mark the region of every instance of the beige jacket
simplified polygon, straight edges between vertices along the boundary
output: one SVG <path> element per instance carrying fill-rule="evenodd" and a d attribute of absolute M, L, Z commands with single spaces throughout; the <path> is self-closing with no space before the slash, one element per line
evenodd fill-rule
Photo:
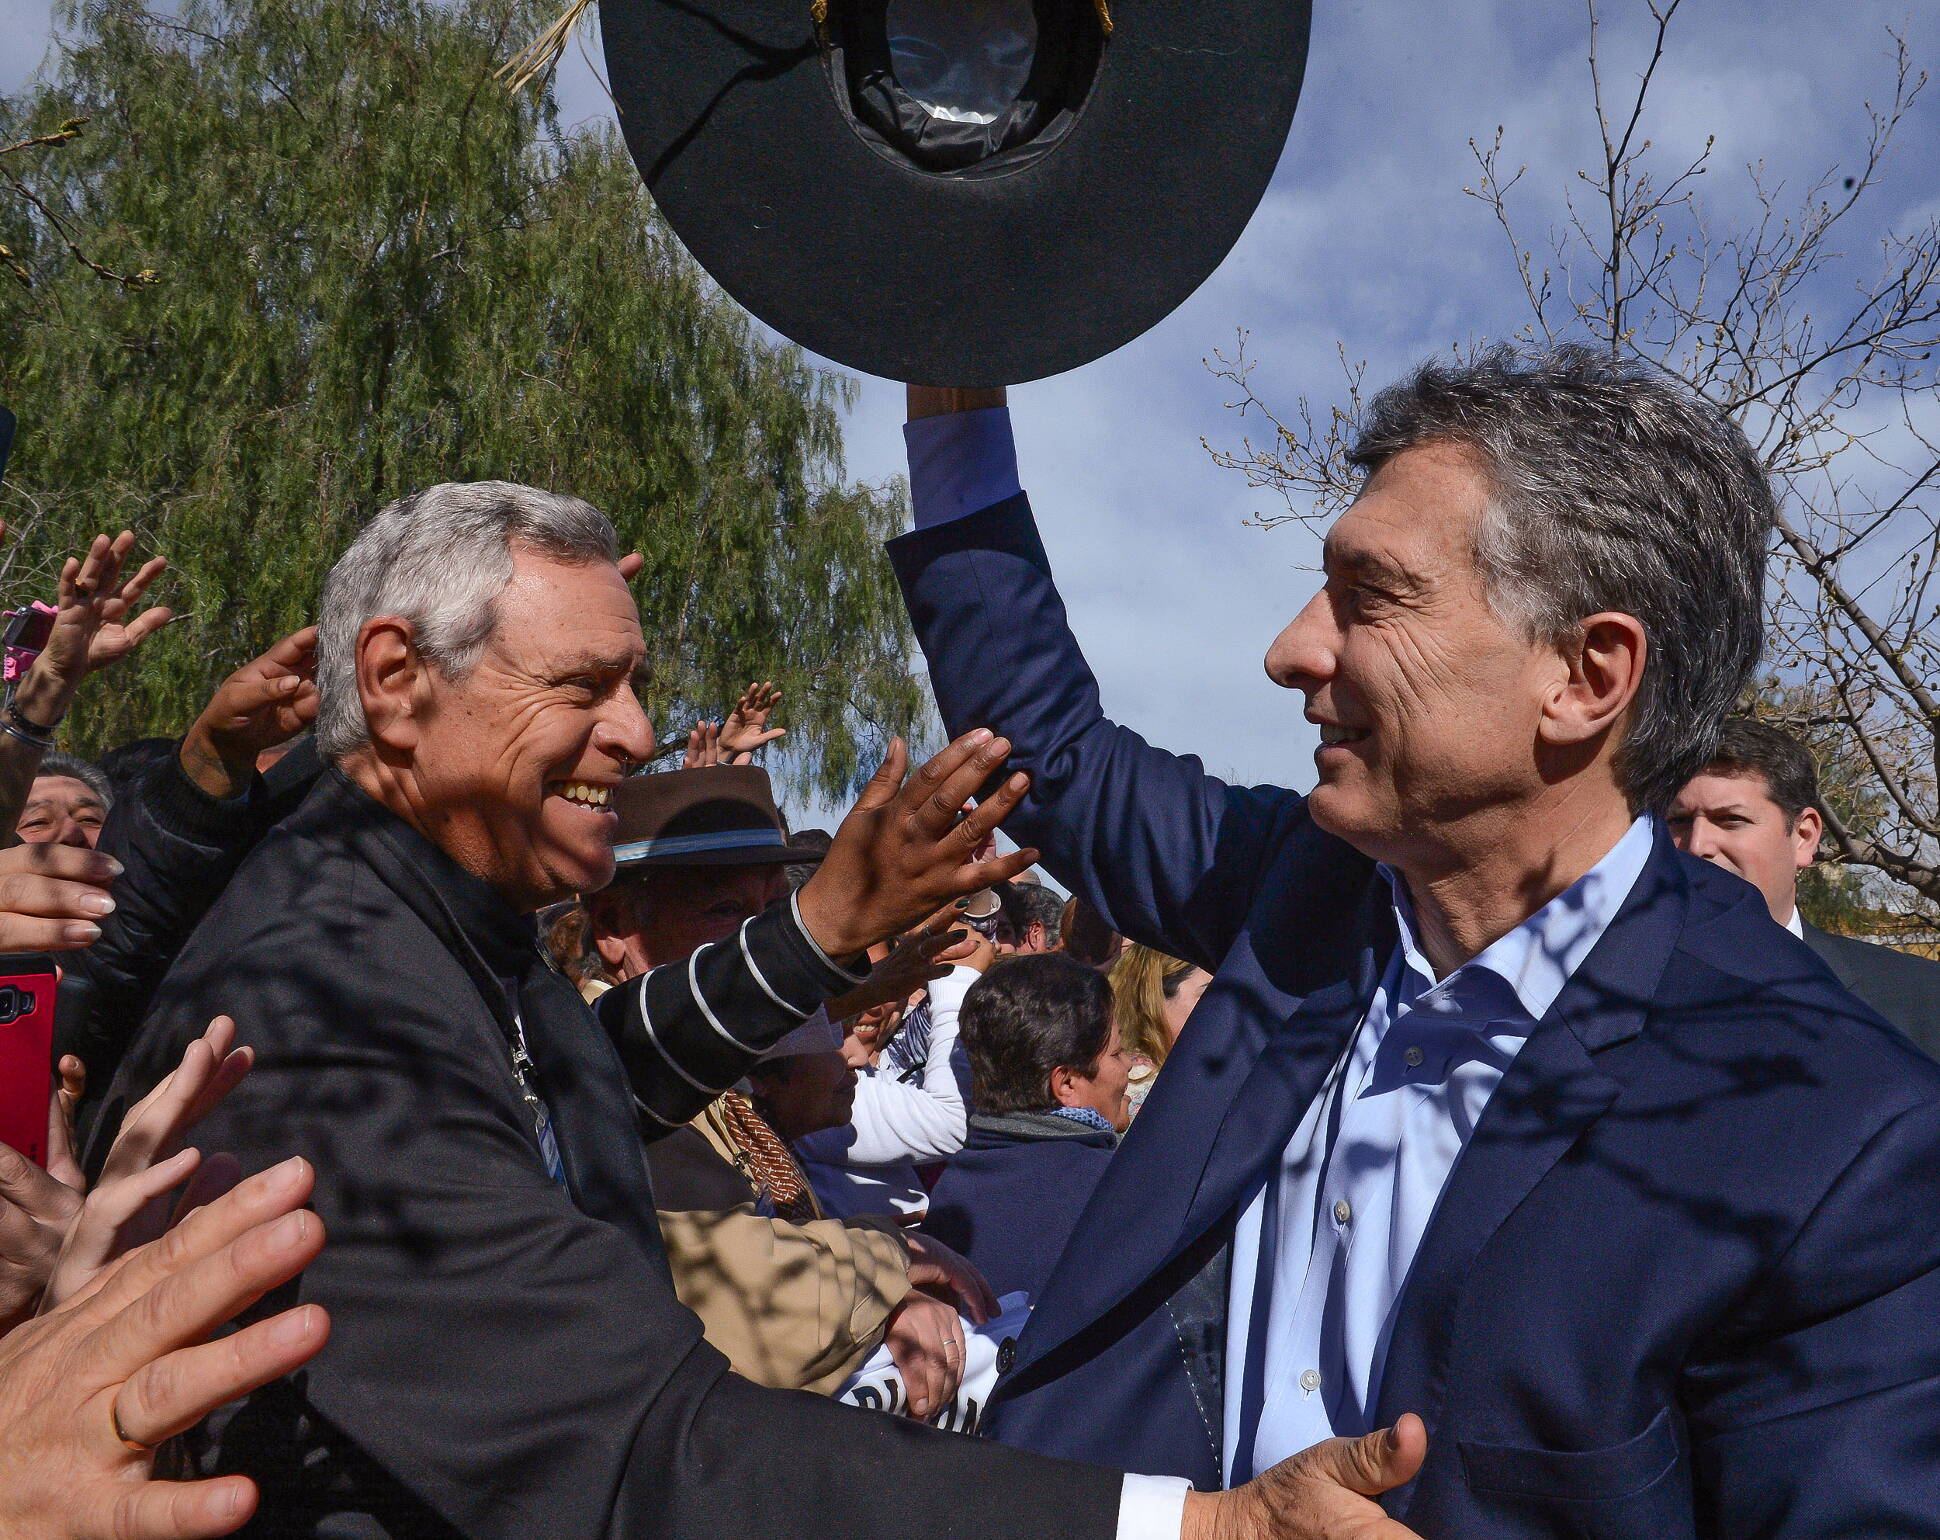
<path fill-rule="evenodd" d="M 821 1218 L 801 1225 L 757 1214 L 758 1189 L 716 1103 L 686 1127 L 647 1147 L 656 1203 L 678 1297 L 701 1318 L 707 1340 L 726 1355 L 737 1373 L 764 1386 L 832 1394 L 880 1343 L 890 1315 L 909 1291 L 907 1247 L 892 1226 L 861 1219 L 849 1222 Z"/>

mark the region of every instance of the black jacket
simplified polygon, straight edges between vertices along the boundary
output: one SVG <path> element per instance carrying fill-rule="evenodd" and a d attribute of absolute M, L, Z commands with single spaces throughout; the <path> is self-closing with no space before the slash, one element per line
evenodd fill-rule
<path fill-rule="evenodd" d="M 315 1299 L 333 1313 L 333 1341 L 310 1367 L 206 1426 L 198 1459 L 204 1471 L 247 1470 L 264 1488 L 252 1534 L 317 1536 L 636 1537 L 1111 1534 L 1120 1477 L 1114 1472 L 1019 1454 L 798 1394 L 760 1390 L 735 1377 L 672 1294 L 630 1090 L 663 1122 L 689 1117 L 844 976 L 816 953 L 789 908 L 774 910 L 688 968 L 666 968 L 609 997 L 601 1022 L 538 956 L 529 921 L 334 771 L 253 853 L 180 956 L 112 1090 L 103 1128 L 162 1074 L 210 1015 L 228 1011 L 259 1056 L 251 1076 L 198 1131 L 203 1148 L 233 1150 L 249 1172 L 298 1152 L 314 1162 L 329 1244 L 308 1273 L 261 1308 Z M 513 1062 L 511 1036 L 521 1026 L 558 1143 L 567 1185 L 552 1180 Z M 756 1005 L 744 958 L 759 957 L 770 1009 Z"/>
<path fill-rule="evenodd" d="M 1929 1056 L 1940 1060 L 1940 963 L 1892 948 L 1835 935 L 1807 924 L 1802 925 L 1803 939 L 1832 970 L 1851 993 L 1899 1029 Z"/>
<path fill-rule="evenodd" d="M 85 1135 L 126 1049 L 138 1031 L 155 990 L 194 929 L 270 826 L 295 805 L 257 775 L 244 795 L 220 802 L 195 787 L 174 754 L 119 795 L 105 822 L 97 848 L 121 861 L 124 871 L 111 887 L 117 909 L 101 922 L 102 935 L 92 947 L 64 955 L 54 1046 L 56 1055 L 71 1053 L 83 1059 L 89 1074 L 79 1127 Z"/>

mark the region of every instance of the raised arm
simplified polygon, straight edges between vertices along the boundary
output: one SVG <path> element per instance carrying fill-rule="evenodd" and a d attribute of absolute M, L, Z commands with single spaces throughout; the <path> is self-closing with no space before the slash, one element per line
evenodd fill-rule
<path fill-rule="evenodd" d="M 1017 806 L 1029 783 L 1012 775 L 968 815 L 962 811 L 973 790 L 1003 770 L 1008 743 L 977 731 L 961 737 L 905 780 L 907 757 L 900 740 L 841 825 L 820 868 L 789 901 L 746 923 L 735 938 L 703 947 L 684 962 L 665 965 L 601 997 L 595 1009 L 620 1051 L 647 1129 L 672 1132 L 752 1069 L 764 1051 L 830 999 L 853 990 L 867 975 L 866 948 L 907 930 L 956 898 L 1011 877 L 1035 860 L 1035 850 L 980 859 L 984 838 Z"/>
<path fill-rule="evenodd" d="M 889 545 L 947 730 L 987 726 L 1011 739 L 1013 764 L 1033 778 L 1030 792 L 1006 827 L 1020 841 L 1041 847 L 1047 868 L 1109 916 L 1114 929 L 1208 968 L 1215 968 L 1245 917 L 1264 855 L 1304 812 L 1298 796 L 1276 788 L 1236 789 L 1205 773 L 1198 758 L 1165 753 L 1104 716 L 1095 679 L 1072 632 L 1019 482 L 1001 392 L 941 392 L 912 387 L 908 434 L 917 529 Z"/>

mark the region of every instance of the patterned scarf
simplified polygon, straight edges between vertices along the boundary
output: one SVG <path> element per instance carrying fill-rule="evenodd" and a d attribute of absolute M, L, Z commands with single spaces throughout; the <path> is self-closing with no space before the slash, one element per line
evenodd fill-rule
<path fill-rule="evenodd" d="M 751 1178 L 769 1196 L 777 1217 L 794 1224 L 807 1224 L 818 1218 L 815 1202 L 802 1173 L 785 1144 L 745 1096 L 730 1090 L 721 1097 L 722 1116 L 733 1140 L 742 1153 Z"/>
<path fill-rule="evenodd" d="M 1049 1115 L 1071 1121 L 1092 1129 L 1115 1134 L 1116 1131 L 1108 1120 L 1093 1109 L 1082 1107 L 1060 1106 L 1049 1110 Z"/>

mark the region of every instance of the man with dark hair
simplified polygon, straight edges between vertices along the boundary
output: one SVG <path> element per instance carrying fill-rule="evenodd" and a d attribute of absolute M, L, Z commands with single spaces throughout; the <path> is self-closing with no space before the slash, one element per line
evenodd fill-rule
<path fill-rule="evenodd" d="M 1809 945 L 1852 993 L 1902 1031 L 1932 1057 L 1940 1058 L 1940 964 L 1895 949 L 1829 933 L 1804 921 L 1796 903 L 1797 873 L 1815 861 L 1824 825 L 1817 768 L 1809 749 L 1782 729 L 1754 719 L 1735 718 L 1727 722 L 1712 761 L 1673 799 L 1667 821 L 1679 848 L 1739 875 L 1761 891 L 1773 918 Z"/>
<path fill-rule="evenodd" d="M 971 1069 L 974 1108 L 965 1147 L 953 1158 L 933 1190 L 925 1229 L 975 1263 L 999 1295 L 1021 1290 L 1036 1298 L 1131 1118 L 1127 1094 L 1130 1066 L 1113 1013 L 1110 987 L 1100 973 L 1064 956 L 1042 953 L 1000 962 L 969 989 L 960 1013 L 960 1034 Z"/>
<path fill-rule="evenodd" d="M 1013 881 L 997 889 L 1002 909 L 1002 921 L 997 939 L 999 953 L 1026 954 L 1054 952 L 1063 946 L 1059 928 L 1066 900 L 1038 882 Z"/>
<path fill-rule="evenodd" d="M 15 832 L 23 843 L 56 843 L 91 849 L 96 846 L 115 796 L 109 779 L 98 766 L 67 753 L 51 751 L 43 755 L 24 804 Z"/>
<path fill-rule="evenodd" d="M 1035 780 L 1008 830 L 1114 929 L 1214 975 L 1052 1273 L 989 1407 L 993 1435 L 1028 1448 L 1129 1463 L 1151 1534 L 1192 1522 L 1205 1496 L 1326 1435 L 1393 1430 L 1356 1487 L 1420 1535 L 1519 1539 L 1940 1534 L 1933 1442 L 1940 1395 L 1940 1071 L 1844 991 L 1738 880 L 1675 850 L 1661 817 L 1705 764 L 1762 651 L 1761 596 L 1776 504 L 1756 454 L 1737 425 L 1672 379 L 1602 349 L 1498 349 L 1424 366 L 1371 401 L 1350 456 L 1367 479 L 1324 543 L 1324 583 L 1269 648 L 1265 667 L 1320 731 L 1313 792 L 1227 785 L 1106 718 L 1021 490 L 1001 391 L 910 389 L 913 533 L 890 546 L 946 726 L 991 725 Z M 1339 1493 L 1314 1532 L 1376 1532 L 1388 1519 L 1367 1499 Z"/>

